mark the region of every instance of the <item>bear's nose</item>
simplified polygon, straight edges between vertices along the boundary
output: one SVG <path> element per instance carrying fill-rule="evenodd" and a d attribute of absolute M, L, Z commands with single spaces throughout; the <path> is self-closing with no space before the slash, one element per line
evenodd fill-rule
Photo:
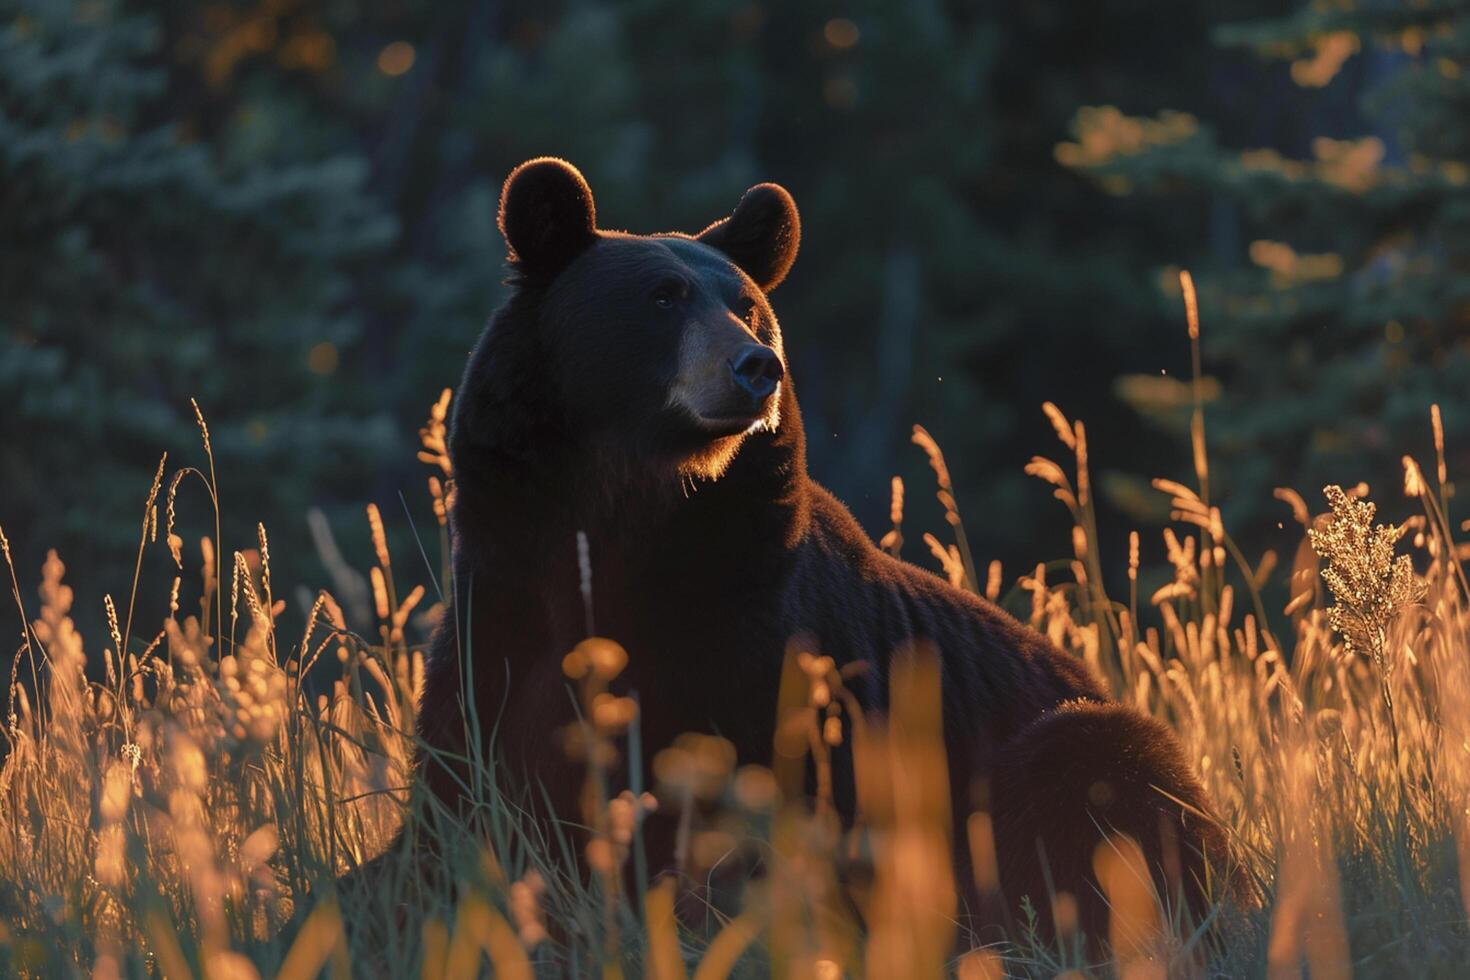
<path fill-rule="evenodd" d="M 730 362 L 730 368 L 737 385 L 758 401 L 770 396 L 784 375 L 784 369 L 779 358 L 771 348 L 756 343 L 744 347 Z"/>

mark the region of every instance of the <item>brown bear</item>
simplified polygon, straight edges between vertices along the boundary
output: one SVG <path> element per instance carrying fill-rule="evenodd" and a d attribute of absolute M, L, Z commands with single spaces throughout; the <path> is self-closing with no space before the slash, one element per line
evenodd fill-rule
<path fill-rule="evenodd" d="M 895 649 L 920 639 L 937 648 L 957 829 L 976 806 L 970 787 L 987 787 L 1002 887 L 1012 908 L 1025 894 L 1047 918 L 1049 889 L 1073 893 L 1086 931 L 1105 935 L 1107 913 L 1093 874 L 1093 853 L 1105 832 L 1124 832 L 1140 842 L 1161 889 L 1171 880 L 1198 907 L 1208 861 L 1223 867 L 1228 846 L 1175 738 L 1166 727 L 1114 702 L 1086 668 L 993 604 L 878 550 L 842 504 L 807 474 L 801 414 L 770 296 L 795 260 L 801 227 L 791 195 L 772 183 L 750 188 L 731 215 L 696 234 L 637 235 L 599 229 L 591 190 L 576 168 L 545 157 L 519 166 L 504 184 L 498 223 L 509 246 L 512 294 L 491 319 L 470 358 L 456 398 L 449 446 L 457 481 L 452 513 L 454 583 L 451 610 L 433 640 L 420 719 L 425 743 L 455 756 L 490 753 L 512 778 L 539 782 L 559 812 L 572 804 L 581 776 L 553 732 L 574 718 L 575 704 L 562 673 L 562 658 L 587 632 L 576 535 L 586 534 L 596 632 L 624 644 L 632 658 L 620 680 L 641 701 L 641 744 L 651 752 L 685 731 L 717 733 L 733 743 L 740 763 L 769 763 L 783 657 L 796 634 L 840 665 L 863 660 L 873 666 L 852 683 L 864 709 L 885 709 L 888 665 Z M 461 794 L 454 767 L 427 762 L 427 784 L 451 803 Z M 488 745 L 468 747 L 461 705 L 473 701 Z M 851 787 L 838 786 L 838 802 L 850 818 Z M 966 882 L 966 847 L 955 858 Z"/>

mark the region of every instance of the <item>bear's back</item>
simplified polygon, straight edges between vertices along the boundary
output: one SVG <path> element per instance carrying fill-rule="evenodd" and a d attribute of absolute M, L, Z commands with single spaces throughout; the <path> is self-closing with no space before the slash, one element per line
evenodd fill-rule
<path fill-rule="evenodd" d="M 1108 700 L 1104 689 L 1086 667 L 988 600 L 949 584 L 934 573 L 893 557 L 875 547 L 847 509 L 821 486 L 810 480 L 811 526 L 796 555 L 783 602 L 787 629 L 793 635 L 805 635 L 840 664 L 864 659 L 877 671 L 870 707 L 886 707 L 886 664 L 894 653 L 913 643 L 930 643 L 940 654 L 948 727 L 1003 741 L 1045 711 L 1071 699 Z"/>

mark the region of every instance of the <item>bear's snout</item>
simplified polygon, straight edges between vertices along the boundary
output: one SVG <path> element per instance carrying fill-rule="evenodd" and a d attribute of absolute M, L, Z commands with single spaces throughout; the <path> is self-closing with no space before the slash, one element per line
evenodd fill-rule
<path fill-rule="evenodd" d="M 724 317 L 693 321 L 685 330 L 679 349 L 679 368 L 667 402 L 696 423 L 699 433 L 707 439 L 741 434 L 762 421 L 773 430 L 778 420 L 775 401 L 786 371 L 777 349 L 756 340 L 747 326 L 728 312 Z"/>
<path fill-rule="evenodd" d="M 757 403 L 762 402 L 772 394 L 784 375 L 784 368 L 778 355 L 771 348 L 758 344 L 751 344 L 744 347 L 729 362 L 730 371 L 737 386 L 748 394 Z"/>

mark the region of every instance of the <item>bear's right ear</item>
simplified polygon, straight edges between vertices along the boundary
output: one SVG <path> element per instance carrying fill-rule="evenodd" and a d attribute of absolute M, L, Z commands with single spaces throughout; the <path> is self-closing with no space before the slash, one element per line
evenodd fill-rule
<path fill-rule="evenodd" d="M 591 189 L 576 168 L 561 159 L 546 157 L 527 161 L 515 169 L 505 182 L 499 206 L 498 225 L 511 251 L 510 259 L 517 271 L 530 278 L 548 281 L 597 239 L 595 207 Z"/>

